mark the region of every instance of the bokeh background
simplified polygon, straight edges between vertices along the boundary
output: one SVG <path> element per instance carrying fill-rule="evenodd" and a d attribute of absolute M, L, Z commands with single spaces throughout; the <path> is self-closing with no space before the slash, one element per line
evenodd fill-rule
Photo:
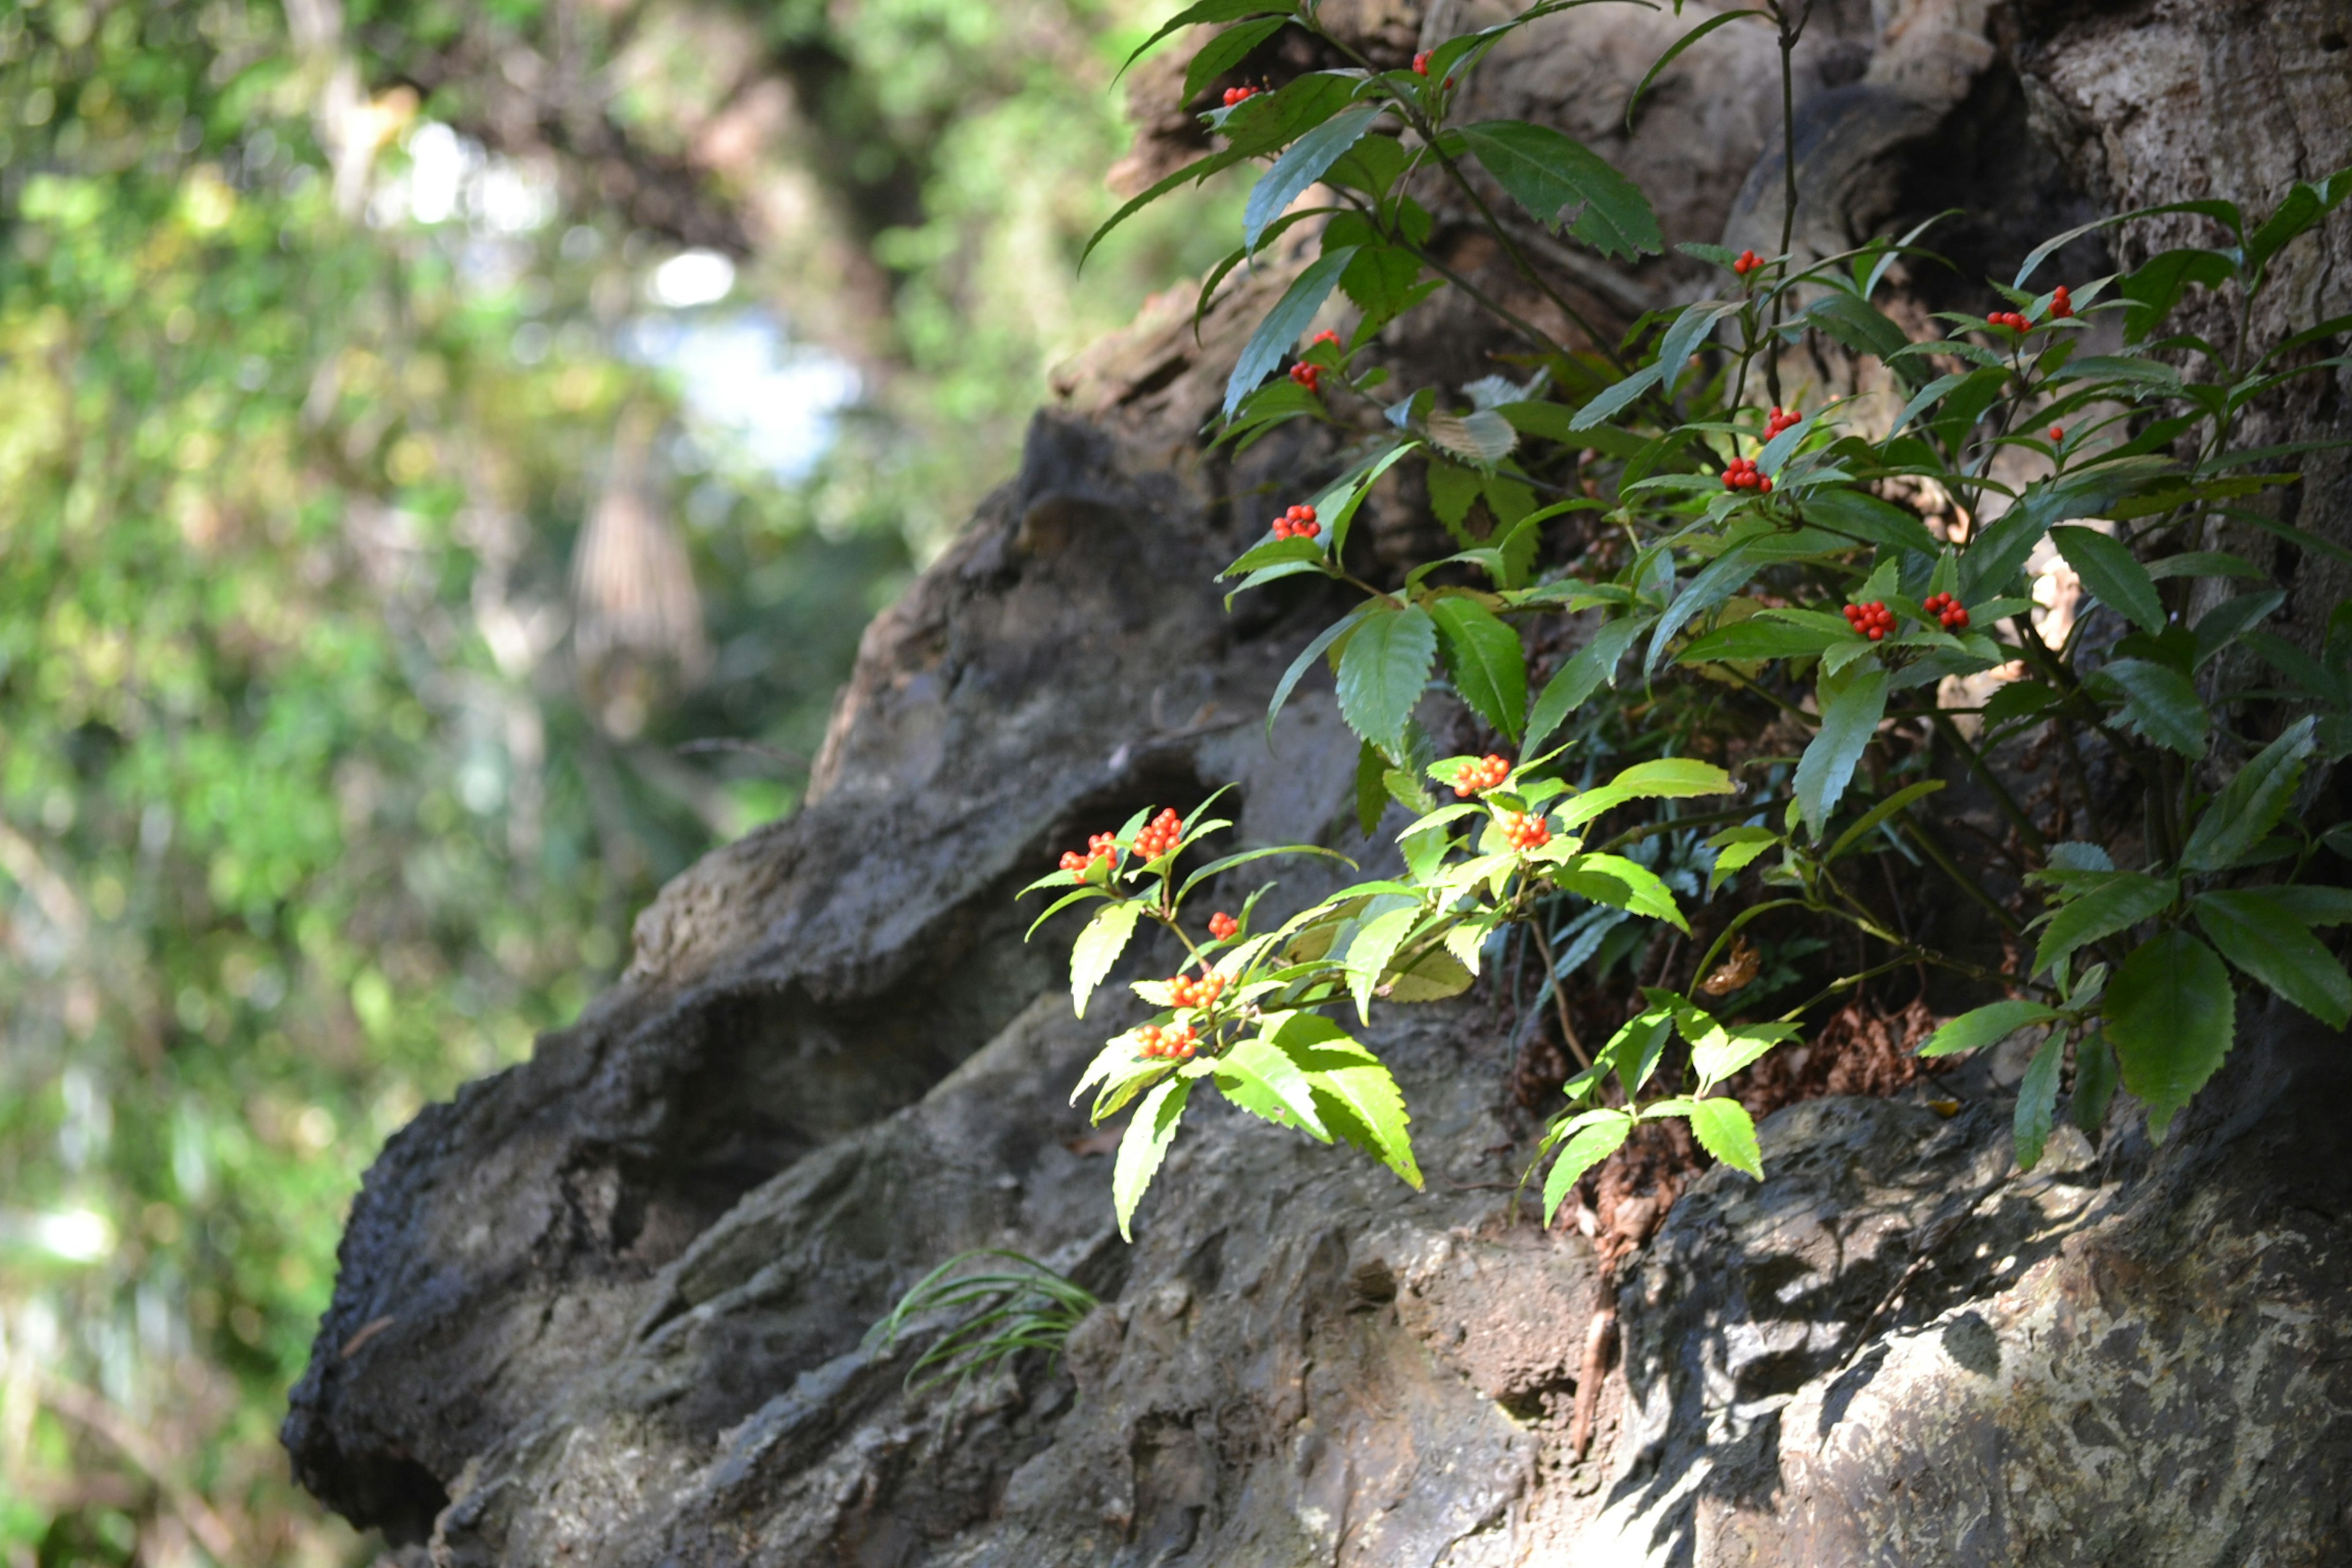
<path fill-rule="evenodd" d="M 1129 0 L 46 0 L 0 5 L 0 1565 L 366 1563 L 379 1546 L 321 1514 L 289 1484 L 274 1431 L 330 1289 L 341 1217 L 373 1154 L 424 1102 L 523 1057 L 626 962 L 628 922 L 660 882 L 712 846 L 791 811 L 860 631 L 1011 466 L 1052 363 L 1134 311 L 1149 289 L 1205 266 L 1202 206 L 1161 206 L 1076 270 L 1083 239 L 1118 203 L 1104 179 L 1127 142 L 1116 64 L 1174 4 Z"/>

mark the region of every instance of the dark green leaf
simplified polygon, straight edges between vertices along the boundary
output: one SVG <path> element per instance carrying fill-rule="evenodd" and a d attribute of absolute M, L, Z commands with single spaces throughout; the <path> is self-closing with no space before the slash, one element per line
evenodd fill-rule
<path fill-rule="evenodd" d="M 2287 1001 L 2339 1030 L 2352 1021 L 2352 977 L 2311 931 L 2266 889 L 2209 891 L 2191 901 L 2200 928 L 2227 959 Z"/>
<path fill-rule="evenodd" d="M 1130 54 L 1121 67 L 1121 74 L 1146 53 L 1174 33 L 1189 26 L 1227 22 L 1279 9 L 1260 0 L 1196 0 L 1161 26 Z"/>
<path fill-rule="evenodd" d="M 2221 603 L 2200 618 L 2195 628 L 2196 647 L 2195 663 L 2201 666 L 2241 638 L 2247 631 L 2276 612 L 2285 603 L 2286 595 L 2283 590 L 2269 589 L 2238 595 Z"/>
<path fill-rule="evenodd" d="M 1580 651 L 1547 683 L 1530 715 L 1525 745 L 1531 749 L 1545 743 L 1572 710 L 1580 707 L 1604 682 L 1612 682 L 1623 655 L 1647 624 L 1644 617 L 1627 617 L 1605 623 L 1594 635 L 1591 642 Z"/>
<path fill-rule="evenodd" d="M 1244 207 L 1244 247 L 1255 250 L 1263 233 L 1299 195 L 1323 176 L 1327 170 L 1365 133 L 1384 110 L 1381 104 L 1367 103 L 1343 110 L 1298 138 L 1252 187 Z"/>
<path fill-rule="evenodd" d="M 1909 785 L 1877 804 L 1839 837 L 1825 858 L 1825 861 L 1835 861 L 1874 829 L 1917 801 L 1946 787 L 1945 780 L 1926 780 Z"/>
<path fill-rule="evenodd" d="M 1640 100 L 1662 72 L 1680 55 L 1716 30 L 1744 17 L 1769 18 L 1769 13 L 1759 10 L 1733 10 L 1715 16 L 1682 36 L 1653 64 L 1629 98 L 1625 114 L 1625 127 L 1629 134 L 1633 132 L 1635 110 Z"/>
<path fill-rule="evenodd" d="M 1236 66 L 1259 45 L 1286 25 L 1288 17 L 1277 15 L 1230 26 L 1215 36 L 1197 52 L 1188 65 L 1180 100 L 1187 103 L 1199 95 L 1215 78 Z"/>
<path fill-rule="evenodd" d="M 2264 838 L 2285 813 L 2300 782 L 2305 763 L 2315 749 L 2315 719 L 2307 716 L 2289 728 L 2242 767 L 2200 815 L 2183 850 L 2180 864 L 2186 871 L 2212 872 L 2229 869 Z"/>
<path fill-rule="evenodd" d="M 1400 247 L 1382 245 L 1360 248 L 1340 276 L 1339 286 L 1373 328 L 1394 319 L 1425 298 L 1436 284 L 1419 281 L 1423 265 L 1417 257 Z"/>
<path fill-rule="evenodd" d="M 1527 708 L 1527 681 L 1524 652 L 1517 634 L 1474 598 L 1449 595 L 1431 601 L 1426 608 L 1437 626 L 1446 668 L 1456 691 L 1488 723 L 1516 742 L 1522 731 Z"/>
<path fill-rule="evenodd" d="M 2021 1084 L 2013 1118 L 2013 1132 L 2017 1164 L 2021 1171 L 2030 1171 L 2039 1163 L 2053 1125 L 2055 1103 L 2064 1057 L 2063 1031 L 2053 1029 L 2032 1057 Z"/>
<path fill-rule="evenodd" d="M 2148 632 L 2161 632 L 2167 620 L 2156 586 L 2129 548 L 2107 533 L 2087 527 L 2060 527 L 2051 530 L 2051 537 L 2063 557 L 2095 596 Z"/>
<path fill-rule="evenodd" d="M 2193 284 L 2217 287 L 2237 275 L 2237 264 L 2231 257 L 2215 250 L 2188 247 L 2163 251 L 2121 279 L 2117 292 L 2129 302 L 2125 320 L 2126 342 L 2140 343 L 2168 316 L 2183 292 Z"/>
<path fill-rule="evenodd" d="M 1855 767 L 1884 715 L 1887 693 L 1887 676 L 1874 664 L 1853 677 L 1832 694 L 1831 681 L 1822 681 L 1821 729 L 1801 758 L 1793 782 L 1800 814 L 1817 842 L 1825 830 L 1828 819 L 1843 796 Z"/>
<path fill-rule="evenodd" d="M 1677 662 L 1687 664 L 1719 661 L 1729 662 L 1817 656 L 1843 638 L 1825 628 L 1800 626 L 1771 618 L 1753 616 L 1718 627 L 1692 641 L 1677 655 Z"/>
<path fill-rule="evenodd" d="M 2121 723 L 2156 742 L 2193 759 L 2202 757 L 2208 746 L 2211 724 L 2210 714 L 2189 680 L 2170 667 L 2137 658 L 2112 660 L 2099 670 L 2091 684 L 2120 692 L 2125 700 L 2119 717 Z"/>
<path fill-rule="evenodd" d="M 1574 237 L 1607 255 L 1625 261 L 1663 251 L 1664 240 L 1649 201 L 1635 184 L 1580 142 L 1554 130 L 1520 121 L 1496 121 L 1464 127 L 1459 133 L 1469 151 L 1521 205 L 1544 224 L 1557 230 L 1572 206 L 1581 209 L 1568 225 Z"/>
<path fill-rule="evenodd" d="M 1267 736 L 1270 743 L 1276 719 L 1297 682 L 1325 651 L 1382 605 L 1383 601 L 1372 600 L 1360 605 L 1319 634 L 1298 654 L 1277 683 L 1269 703 L 1266 721 Z"/>
<path fill-rule="evenodd" d="M 1423 695 L 1436 650 L 1437 628 L 1428 614 L 1417 606 L 1396 608 L 1384 604 L 1356 628 L 1342 656 L 1337 682 L 1341 714 L 1352 730 L 1395 758 L 1402 751 L 1405 723 Z"/>
<path fill-rule="evenodd" d="M 2083 946 L 2126 930 L 2159 914 L 2179 897 L 2177 880 L 2134 872 L 2099 872 L 2087 891 L 2065 903 L 2053 915 L 2038 944 L 2032 973 L 2042 973 Z"/>
<path fill-rule="evenodd" d="M 1879 498 L 1838 486 L 1806 491 L 1798 504 L 1806 521 L 1812 526 L 1874 543 L 1933 557 L 1943 548 L 1916 516 Z"/>
<path fill-rule="evenodd" d="M 2101 218 L 2064 232 L 2038 245 L 2026 258 L 2013 283 L 2021 289 L 2046 258 L 2072 241 L 2099 230 L 2143 217 L 2184 212 L 2210 217 L 2230 228 L 2234 238 L 2243 237 L 2243 219 L 2239 208 L 2233 204 L 2221 200 L 2201 199 L 2154 205 Z"/>
<path fill-rule="evenodd" d="M 2077 1043 L 2075 1077 L 2069 1116 L 2076 1127 L 2086 1133 L 2095 1133 L 2102 1128 L 2117 1082 L 2118 1068 L 2114 1051 L 2102 1030 L 2093 1028 Z"/>
<path fill-rule="evenodd" d="M 1276 367 L 1308 326 L 1356 252 L 1345 248 L 1323 256 L 1299 275 L 1253 334 L 1229 378 L 1223 407 L 1230 416 L 1244 397 Z"/>
<path fill-rule="evenodd" d="M 2117 1053 L 2124 1086 L 2148 1105 L 2150 1136 L 2161 1142 L 2174 1117 L 2218 1069 L 2234 1040 L 2234 994 L 2225 966 L 2210 948 L 2184 931 L 2174 929 L 2133 951 L 2110 983 L 2103 1001 L 2107 1034 Z"/>
<path fill-rule="evenodd" d="M 2336 208 L 2352 190 L 2352 171 L 2340 171 L 2318 184 L 2297 181 L 2274 212 L 2246 238 L 2246 267 L 2250 272 L 2259 270 L 2287 244 L 2307 231 Z"/>

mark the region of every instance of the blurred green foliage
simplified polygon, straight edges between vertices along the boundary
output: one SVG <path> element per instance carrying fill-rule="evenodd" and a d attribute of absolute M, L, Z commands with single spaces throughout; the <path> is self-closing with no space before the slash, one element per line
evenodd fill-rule
<path fill-rule="evenodd" d="M 1051 360 L 1132 312 L 1145 282 L 1201 263 L 1181 209 L 1075 276 L 1076 247 L 1113 203 L 1094 175 L 1121 143 L 1109 64 L 1147 7 L 1114 0 L 903 0 L 741 7 L 403 5 L 48 3 L 0 9 L 0 1564 L 365 1562 L 371 1548 L 291 1489 L 274 1429 L 329 1291 L 341 1215 L 374 1151 L 427 1100 L 520 1058 L 624 962 L 627 920 L 658 883 L 711 845 L 792 807 L 863 624 L 1011 463 Z M 698 421 L 677 380 L 628 349 L 652 270 L 693 238 L 692 212 L 650 226 L 607 176 L 625 158 L 704 169 L 695 191 L 742 265 L 735 299 L 768 301 L 856 369 L 866 391 L 812 472 L 779 475 Z M 709 657 L 680 634 L 583 658 L 583 628 L 614 617 L 575 570 L 586 520 L 608 512 L 689 562 Z M 596 138 L 526 144 L 499 124 L 505 67 L 561 27 L 615 91 Z M 713 101 L 744 97 L 679 39 L 743 28 L 804 111 L 734 163 L 707 153 Z M 426 213 L 415 184 L 427 132 L 465 150 L 463 200 Z"/>

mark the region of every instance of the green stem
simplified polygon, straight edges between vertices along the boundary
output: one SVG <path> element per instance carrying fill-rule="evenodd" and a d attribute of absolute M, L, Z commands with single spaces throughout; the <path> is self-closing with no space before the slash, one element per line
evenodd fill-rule
<path fill-rule="evenodd" d="M 1927 711 L 1940 734 L 1967 758 L 1972 770 L 1993 795 L 1997 807 L 2020 835 L 2021 839 L 2032 852 L 2039 853 L 2045 847 L 2044 837 L 2005 785 L 1996 776 L 1979 752 L 1963 736 L 1955 723 L 1942 710 L 1931 709 Z"/>

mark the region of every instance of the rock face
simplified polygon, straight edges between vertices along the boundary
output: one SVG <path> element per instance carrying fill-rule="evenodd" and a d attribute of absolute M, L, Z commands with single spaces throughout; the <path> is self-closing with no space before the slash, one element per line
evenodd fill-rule
<path fill-rule="evenodd" d="M 1234 780 L 1241 842 L 1349 841 L 1354 746 L 1310 678 L 1266 745 L 1258 720 L 1279 673 L 1329 605 L 1267 595 L 1227 616 L 1209 577 L 1330 458 L 1312 438 L 1276 436 L 1237 460 L 1200 451 L 1196 432 L 1262 295 L 1218 309 L 1195 344 L 1188 291 L 1069 369 L 1015 479 L 866 640 L 803 813 L 697 866 L 642 917 L 630 973 L 581 1023 L 397 1135 L 355 1204 L 334 1300 L 285 1430 L 304 1484 L 433 1564 L 1005 1565 L 1904 1564 L 2270 1565 L 2352 1563 L 2352 1141 L 2342 1131 L 2352 1053 L 2283 1015 L 2248 1013 L 2231 1074 L 2159 1151 L 2128 1124 L 2064 1141 L 2030 1180 L 2009 1174 L 2005 1107 L 1989 1080 L 1948 1120 L 1920 1100 L 1812 1100 L 1765 1123 L 1766 1183 L 1718 1170 L 1696 1181 L 1609 1291 L 1589 1241 L 1514 1219 L 1511 1189 L 1538 1127 L 1511 1100 L 1512 1025 L 1480 998 L 1387 1014 L 1373 1039 L 1406 1088 L 1430 1190 L 1219 1108 L 1197 1109 L 1128 1247 L 1109 1229 L 1108 1156 L 1065 1097 L 1117 1009 L 1070 1017 L 1054 942 L 1024 943 L 1014 889 L 1087 830 Z M 1820 247 L 1958 201 L 1979 211 L 1963 238 L 1992 258 L 2098 207 L 2223 194 L 2263 211 L 2287 182 L 2352 163 L 2347 3 L 1822 0 L 1801 61 L 1801 231 Z M 1593 9 L 1528 29 L 1479 79 L 1493 110 L 1559 122 L 1643 178 L 1674 239 L 1761 234 L 1778 87 L 1759 34 L 1734 26 L 1683 58 L 1626 136 L 1623 95 L 1674 34 L 1671 16 Z M 903 1362 L 861 1350 L 864 1330 L 941 1258 L 990 1245 L 1049 1260 L 1103 1297 L 1055 1371 L 907 1400 Z M 2289 251 L 2280 326 L 2351 310 L 2352 229 L 2342 221 Z M 1577 276 L 1605 323 L 1690 290 L 1685 261 Z M 1583 1456 L 1569 1436 L 1596 1313 L 1614 1310 L 1621 1342 Z M 2324 455 L 2290 501 L 2304 529 L 2352 536 L 2341 460 Z M 2346 587 L 2332 563 L 2277 561 L 2306 637 Z M 2283 439 L 2342 428 L 2337 382 L 2263 416 Z M 1413 6 L 1363 4 L 1366 39 L 1411 37 Z M 1413 509 L 1382 491 L 1369 527 L 1410 544 Z M 1441 366 L 1475 353 L 1432 330 L 1399 349 Z"/>

